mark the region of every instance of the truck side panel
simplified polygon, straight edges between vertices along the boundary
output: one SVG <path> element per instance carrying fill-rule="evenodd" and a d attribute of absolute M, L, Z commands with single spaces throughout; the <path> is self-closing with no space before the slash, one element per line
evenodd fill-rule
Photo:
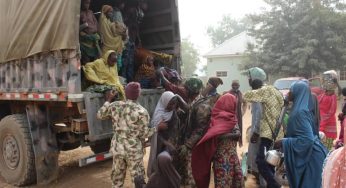
<path fill-rule="evenodd" d="M 179 20 L 178 18 L 177 1 L 173 0 L 148 0 L 148 9 L 145 13 L 143 21 L 140 25 L 140 32 L 142 41 L 142 45 L 146 48 L 150 50 L 156 51 L 163 52 L 176 55 L 180 55 L 179 51 L 180 39 Z"/>
<path fill-rule="evenodd" d="M 145 13 L 143 21 L 140 25 L 140 33 L 143 47 L 153 51 L 161 52 L 171 54 L 175 55 L 174 56 L 172 67 L 173 68 L 180 72 L 180 66 L 181 62 L 180 53 L 180 30 L 179 26 L 178 5 L 178 0 L 147 0 L 148 5 L 148 9 Z"/>
<path fill-rule="evenodd" d="M 88 138 L 90 141 L 94 141 L 109 138 L 111 138 L 113 134 L 112 128 L 112 124 L 111 120 L 101 120 L 97 119 L 96 115 L 99 108 L 103 105 L 105 101 L 103 95 L 98 93 L 93 93 L 85 92 L 84 95 L 85 110 L 87 115 L 87 119 L 89 132 Z"/>
<path fill-rule="evenodd" d="M 146 108 L 152 118 L 152 116 L 153 114 L 157 104 L 161 96 L 161 95 L 164 91 L 164 89 L 142 89 L 141 94 L 138 100 L 139 103 L 145 108 Z"/>
<path fill-rule="evenodd" d="M 80 63 L 76 50 L 60 50 L 48 53 L 43 53 L 24 59 L 12 61 L 0 64 L 0 93 L 21 93 L 28 93 L 35 92 L 42 93 L 49 92 L 58 93 L 62 92 L 69 93 L 81 93 L 80 74 Z"/>
<path fill-rule="evenodd" d="M 104 96 L 98 93 L 94 93 L 84 92 L 84 98 L 85 110 L 87 115 L 87 119 L 89 132 L 88 138 L 90 141 L 103 140 L 101 139 L 111 138 L 113 134 L 112 128 L 112 124 L 111 120 L 97 120 L 96 114 L 99 109 L 104 103 Z M 147 109 L 151 117 L 153 114 L 158 101 L 160 99 L 161 95 L 165 90 L 162 89 L 143 89 L 139 98 L 137 102 L 143 106 L 143 107 Z"/>

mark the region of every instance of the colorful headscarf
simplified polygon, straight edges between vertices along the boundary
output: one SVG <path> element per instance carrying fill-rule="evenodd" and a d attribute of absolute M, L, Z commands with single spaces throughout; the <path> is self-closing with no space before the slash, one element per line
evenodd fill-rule
<path fill-rule="evenodd" d="M 322 85 L 323 89 L 327 90 L 328 91 L 334 91 L 337 87 L 337 85 L 334 80 L 336 79 L 337 81 L 337 72 L 334 70 L 328 70 L 330 71 L 325 71 L 323 74 Z"/>
<path fill-rule="evenodd" d="M 196 78 L 190 78 L 184 82 L 186 83 L 184 84 L 186 89 L 193 94 L 198 94 L 202 88 L 203 87 L 203 83 L 200 79 Z"/>
<path fill-rule="evenodd" d="M 173 81 L 178 80 L 176 81 L 181 81 L 182 79 L 178 72 L 176 70 L 168 68 L 165 67 L 164 69 L 168 80 Z"/>
<path fill-rule="evenodd" d="M 151 79 L 156 77 L 155 72 L 155 67 L 153 63 L 149 63 L 149 58 L 154 58 L 150 51 L 146 49 L 142 48 L 137 48 L 135 54 L 135 59 L 136 64 L 135 66 L 135 70 L 137 70 L 135 78 L 136 81 L 140 81 L 143 79 Z M 145 87 L 144 85 L 141 86 Z"/>

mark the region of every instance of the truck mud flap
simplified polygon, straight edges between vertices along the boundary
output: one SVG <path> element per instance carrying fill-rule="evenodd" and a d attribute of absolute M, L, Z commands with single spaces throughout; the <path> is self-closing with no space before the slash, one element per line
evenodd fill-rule
<path fill-rule="evenodd" d="M 88 137 L 89 141 L 93 141 L 111 138 L 113 135 L 112 123 L 110 119 L 108 120 L 101 120 L 97 119 L 97 112 L 103 105 L 105 103 L 103 94 L 97 93 L 84 92 L 85 112 L 86 110 L 88 126 L 89 133 Z"/>
<path fill-rule="evenodd" d="M 34 104 L 26 106 L 26 111 L 31 133 L 31 135 L 35 157 L 35 166 L 36 170 L 37 184 L 41 184 L 45 185 L 57 179 L 58 175 L 58 160 L 59 152 L 58 148 L 55 134 L 51 131 L 49 119 L 49 109 L 45 106 L 39 106 Z"/>

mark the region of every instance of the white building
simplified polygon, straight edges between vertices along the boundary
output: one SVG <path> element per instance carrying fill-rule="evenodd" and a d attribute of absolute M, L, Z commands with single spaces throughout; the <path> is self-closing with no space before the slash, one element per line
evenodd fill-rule
<path fill-rule="evenodd" d="M 207 58 L 207 76 L 210 77 L 215 76 L 219 77 L 223 80 L 224 84 L 218 87 L 218 92 L 221 93 L 230 90 L 231 86 L 232 80 L 239 80 L 240 84 L 240 89 L 242 92 L 246 91 L 250 89 L 248 82 L 248 76 L 241 74 L 243 72 L 239 69 L 239 65 L 241 65 L 244 58 L 244 53 L 246 50 L 248 42 L 253 42 L 253 39 L 246 34 L 246 32 L 243 32 L 229 39 L 220 45 L 203 56 L 203 57 Z"/>
<path fill-rule="evenodd" d="M 247 76 L 243 74 L 239 67 L 243 63 L 244 57 L 244 53 L 246 50 L 248 43 L 253 43 L 255 39 L 253 39 L 245 33 L 247 32 L 243 32 L 229 39 L 206 54 L 203 57 L 207 58 L 207 77 L 215 76 L 219 77 L 223 80 L 224 84 L 217 89 L 219 93 L 230 90 L 231 86 L 232 80 L 239 80 L 240 84 L 240 90 L 243 92 L 250 89 Z M 338 70 L 339 79 L 341 87 L 346 87 L 346 68 Z M 274 80 L 270 80 L 272 83 L 276 78 L 280 78 L 280 75 L 271 75 Z"/>

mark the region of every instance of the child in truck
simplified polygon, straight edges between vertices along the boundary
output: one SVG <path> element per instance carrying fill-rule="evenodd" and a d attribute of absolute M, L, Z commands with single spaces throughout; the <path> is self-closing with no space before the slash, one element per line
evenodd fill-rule
<path fill-rule="evenodd" d="M 89 8 L 90 6 L 91 0 L 82 0 L 80 16 L 80 21 L 81 25 L 80 26 L 80 46 L 82 57 L 82 64 L 92 61 L 98 58 L 101 54 L 99 45 L 100 37 L 98 33 L 98 23 L 93 13 Z"/>

